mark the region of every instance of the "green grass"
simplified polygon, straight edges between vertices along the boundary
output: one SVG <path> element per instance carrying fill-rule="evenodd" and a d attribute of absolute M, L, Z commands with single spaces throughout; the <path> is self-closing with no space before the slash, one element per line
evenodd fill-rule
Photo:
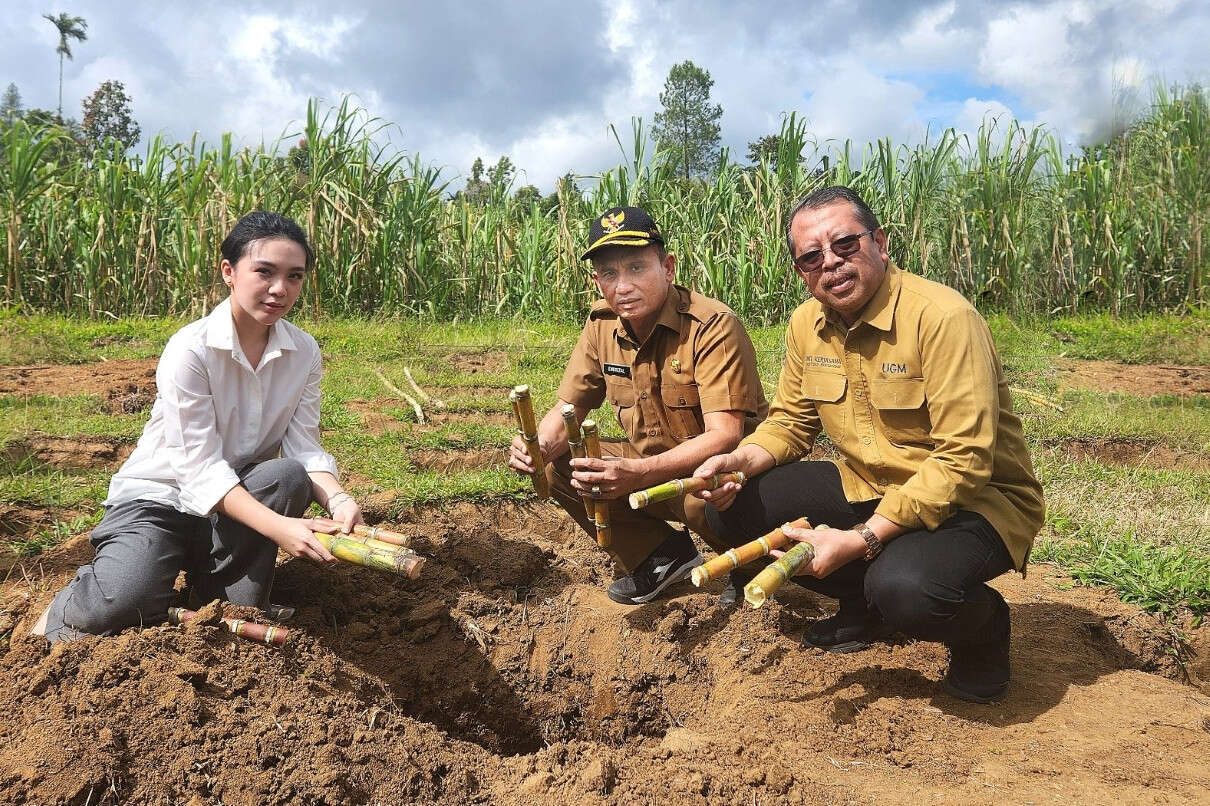
<path fill-rule="evenodd" d="M 995 315 L 989 320 L 1012 385 L 1043 394 L 1063 406 L 1063 412 L 1016 398 L 1048 502 L 1048 518 L 1033 558 L 1054 561 L 1082 584 L 1113 586 L 1122 598 L 1158 613 L 1210 610 L 1210 514 L 1210 400 L 1204 397 L 1183 398 L 1060 390 L 1054 361 L 1061 356 L 1209 365 L 1207 316 L 1150 316 L 1131 319 L 1069 318 L 1025 322 Z M 392 319 L 307 321 L 299 324 L 318 337 L 326 357 L 321 420 L 325 444 L 352 478 L 352 492 L 374 499 L 387 518 L 413 506 L 529 498 L 529 485 L 502 467 L 434 473 L 410 461 L 418 451 L 501 450 L 515 435 L 505 390 L 516 382 L 530 383 L 539 413 L 550 407 L 579 329 L 573 325 L 534 326 L 511 321 L 464 322 L 435 325 Z M 108 437 L 134 441 L 148 415 L 112 415 L 95 396 L 0 397 L 0 502 L 57 512 L 97 514 L 110 475 L 106 469 L 77 470 L 49 467 L 4 445 L 32 435 Z M 61 317 L 0 317 L 0 361 L 47 364 L 69 354 L 77 361 L 153 356 L 179 322 L 166 320 L 77 321 Z M 1200 467 L 1137 467 L 1071 457 L 1071 441 L 1127 440 L 1193 457 Z M 410 406 L 390 392 L 374 373 L 379 369 L 397 388 L 412 393 L 403 373 L 406 366 L 423 390 L 445 401 L 447 422 L 418 426 Z M 765 389 L 772 393 L 783 354 L 783 325 L 751 330 Z M 18 537 L 12 549 L 23 554 L 38 552 L 81 530 L 74 514 Z M 382 433 L 369 433 L 358 412 L 367 406 L 397 423 Z M 596 416 L 607 436 L 622 435 L 608 404 Z"/>

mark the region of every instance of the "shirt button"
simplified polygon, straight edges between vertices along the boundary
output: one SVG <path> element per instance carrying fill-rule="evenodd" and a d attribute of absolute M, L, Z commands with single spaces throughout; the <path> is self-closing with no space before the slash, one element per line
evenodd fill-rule
<path fill-rule="evenodd" d="M 640 394 L 640 398 L 644 400 L 648 399 L 648 393 L 644 392 Z"/>
<path fill-rule="evenodd" d="M 867 445 L 871 444 L 871 438 L 867 436 L 868 437 L 863 437 L 861 441 L 862 441 L 863 444 Z"/>
<path fill-rule="evenodd" d="M 888 482 L 886 478 L 881 477 L 877 479 L 877 480 L 880 485 L 884 485 L 884 486 L 888 484 Z"/>

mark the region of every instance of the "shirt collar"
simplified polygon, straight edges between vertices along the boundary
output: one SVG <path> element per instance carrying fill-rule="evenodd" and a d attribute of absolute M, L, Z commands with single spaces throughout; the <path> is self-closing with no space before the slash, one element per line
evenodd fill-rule
<path fill-rule="evenodd" d="M 894 264 L 888 261 L 883 280 L 874 295 L 862 310 L 854 326 L 864 322 L 877 329 L 886 332 L 891 330 L 899 296 L 901 283 L 901 270 Z M 815 316 L 814 325 L 816 332 L 821 331 L 825 322 L 831 322 L 843 330 L 849 329 L 835 311 L 821 304 Z"/>
<path fill-rule="evenodd" d="M 205 330 L 205 345 L 210 348 L 233 351 L 235 344 L 234 322 L 232 317 L 230 296 L 218 304 L 207 318 Z M 262 362 L 262 366 L 266 359 L 280 355 L 282 351 L 297 349 L 296 343 L 283 322 L 280 320 L 271 325 Z"/>
<path fill-rule="evenodd" d="M 656 325 L 656 329 L 661 325 L 679 334 L 681 327 L 681 314 L 689 309 L 688 291 L 683 291 L 680 286 L 674 284 L 669 286 L 668 293 L 663 305 L 660 310 Z M 626 340 L 632 344 L 636 344 L 629 334 L 620 316 L 615 327 L 616 338 Z M 648 338 L 656 332 L 654 328 Z"/>

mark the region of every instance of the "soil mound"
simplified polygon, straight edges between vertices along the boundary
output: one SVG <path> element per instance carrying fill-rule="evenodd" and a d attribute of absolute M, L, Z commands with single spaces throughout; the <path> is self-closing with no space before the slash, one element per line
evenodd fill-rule
<path fill-rule="evenodd" d="M 55 647 L 23 636 L 26 625 L 71 571 L 50 571 L 36 589 L 11 577 L 0 590 L 15 625 L 0 667 L 0 695 L 9 704 L 0 729 L 0 801 L 11 803 L 619 803 L 948 803 L 1041 801 L 1197 803 L 1210 791 L 1210 698 L 1185 682 L 1160 625 L 1099 590 L 1067 590 L 1038 566 L 1028 580 L 1008 576 L 996 582 L 1012 606 L 1014 683 L 1007 701 L 989 707 L 965 704 L 939 692 L 947 656 L 940 645 L 896 640 L 850 656 L 801 649 L 801 634 L 834 604 L 793 586 L 761 611 L 718 608 L 717 591 L 678 586 L 670 599 L 631 609 L 615 605 L 603 593 L 613 571 L 593 542 L 550 505 L 459 506 L 405 512 L 396 524 L 429 559 L 421 580 L 407 581 L 347 565 L 327 569 L 293 560 L 279 567 L 274 600 L 298 608 L 287 647 L 276 649 L 235 638 L 211 614 L 187 627 L 156 626 Z"/>
<path fill-rule="evenodd" d="M 1145 396 L 1170 395 L 1185 397 L 1196 395 L 1210 395 L 1210 367 L 1148 364 L 1144 365 L 1125 364 L 1116 362 L 1066 359 L 1057 365 L 1063 373 L 1062 384 L 1073 388 Z"/>
<path fill-rule="evenodd" d="M 135 413 L 150 407 L 155 398 L 155 369 L 159 359 L 136 359 L 132 360 L 114 360 L 88 364 L 16 366 L 0 367 L 0 395 L 17 395 L 22 396 L 45 395 L 60 396 L 66 392 L 79 395 L 94 395 L 102 398 L 112 413 Z"/>

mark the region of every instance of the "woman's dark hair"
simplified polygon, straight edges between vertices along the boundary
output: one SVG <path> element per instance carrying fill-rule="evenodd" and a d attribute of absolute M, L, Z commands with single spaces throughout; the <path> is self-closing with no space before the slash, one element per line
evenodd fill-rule
<path fill-rule="evenodd" d="M 277 213 L 262 211 L 254 211 L 242 216 L 221 244 L 221 255 L 233 266 L 246 254 L 250 244 L 256 241 L 275 238 L 285 238 L 295 242 L 303 249 L 306 259 L 306 267 L 310 268 L 314 261 L 314 255 L 303 230 L 295 221 Z"/>

